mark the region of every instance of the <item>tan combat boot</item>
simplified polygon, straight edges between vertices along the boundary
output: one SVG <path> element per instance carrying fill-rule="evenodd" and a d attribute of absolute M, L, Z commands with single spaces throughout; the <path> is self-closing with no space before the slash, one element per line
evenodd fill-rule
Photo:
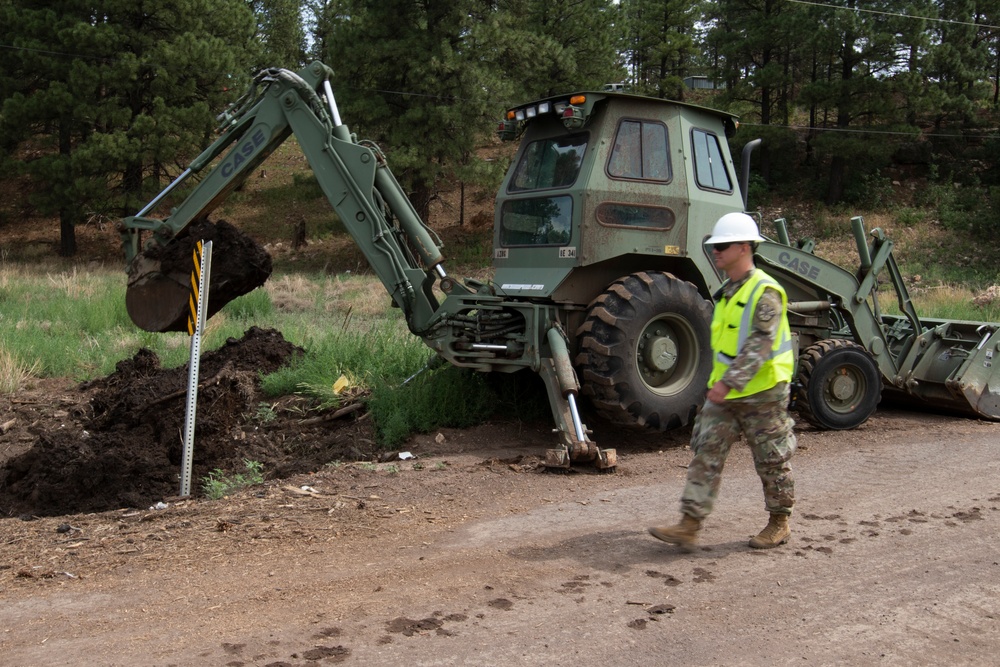
<path fill-rule="evenodd" d="M 788 541 L 791 532 L 788 523 L 789 516 L 785 514 L 771 513 L 769 521 L 766 527 L 756 536 L 750 539 L 749 546 L 753 548 L 761 549 L 774 548 Z"/>
<path fill-rule="evenodd" d="M 697 534 L 701 527 L 701 520 L 685 514 L 683 514 L 681 520 L 677 525 L 666 527 L 652 527 L 647 530 L 654 537 L 665 542 L 677 545 L 688 551 L 692 550 L 696 542 Z"/>

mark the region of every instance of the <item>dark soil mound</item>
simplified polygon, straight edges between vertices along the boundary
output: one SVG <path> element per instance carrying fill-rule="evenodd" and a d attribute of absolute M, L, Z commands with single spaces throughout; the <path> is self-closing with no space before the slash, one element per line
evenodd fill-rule
<path fill-rule="evenodd" d="M 53 515 L 101 511 L 126 507 L 146 507 L 179 492 L 188 378 L 188 366 L 163 370 L 156 354 L 143 348 L 132 359 L 122 360 L 110 376 L 79 386 L 81 403 L 67 412 L 80 416 L 79 422 L 68 419 L 38 426 L 38 439 L 30 449 L 0 467 L 0 515 Z M 261 375 L 275 371 L 302 350 L 284 340 L 279 332 L 253 327 L 240 340 L 230 339 L 224 346 L 201 357 L 191 493 L 200 494 L 199 480 L 218 468 L 227 474 L 245 472 L 244 459 L 263 463 L 265 475 L 273 478 L 313 470 L 332 460 L 366 458 L 375 446 L 367 430 L 367 421 L 350 418 L 333 421 L 308 411 L 309 405 L 297 396 L 266 404 L 258 386 Z"/>

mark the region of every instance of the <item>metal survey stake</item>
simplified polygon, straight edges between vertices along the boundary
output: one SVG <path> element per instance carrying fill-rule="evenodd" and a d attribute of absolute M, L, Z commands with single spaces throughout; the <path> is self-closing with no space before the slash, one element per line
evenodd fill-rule
<path fill-rule="evenodd" d="M 201 337 L 205 321 L 205 310 L 208 302 L 209 282 L 211 267 L 212 241 L 199 241 L 193 253 L 194 266 L 191 276 L 192 290 L 189 301 L 188 329 L 191 340 L 188 386 L 184 433 L 181 478 L 179 496 L 185 497 L 190 495 L 197 396 L 200 361 Z"/>

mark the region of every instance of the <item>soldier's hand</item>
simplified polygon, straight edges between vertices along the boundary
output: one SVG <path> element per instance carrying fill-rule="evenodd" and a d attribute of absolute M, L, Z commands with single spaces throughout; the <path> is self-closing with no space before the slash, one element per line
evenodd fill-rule
<path fill-rule="evenodd" d="M 719 404 L 723 403 L 730 389 L 725 383 L 720 380 L 715 383 L 709 390 L 706 397 L 708 401 Z"/>

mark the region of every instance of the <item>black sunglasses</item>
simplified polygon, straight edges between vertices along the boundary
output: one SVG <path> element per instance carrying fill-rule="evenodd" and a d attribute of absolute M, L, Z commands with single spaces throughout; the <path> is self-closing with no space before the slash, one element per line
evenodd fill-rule
<path fill-rule="evenodd" d="M 725 242 L 727 243 L 722 243 L 712 244 L 712 248 L 714 251 L 723 252 L 735 243 L 731 242 Z"/>

